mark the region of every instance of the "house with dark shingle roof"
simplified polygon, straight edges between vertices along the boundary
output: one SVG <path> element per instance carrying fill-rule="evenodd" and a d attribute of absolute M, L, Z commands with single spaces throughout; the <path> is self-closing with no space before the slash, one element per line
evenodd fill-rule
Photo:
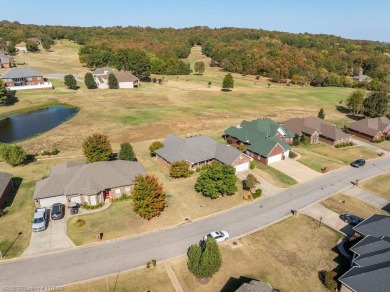
<path fill-rule="evenodd" d="M 0 172 L 0 211 L 4 209 L 6 206 L 6 202 L 12 192 L 14 188 L 13 187 L 12 178 L 12 174 L 3 172 Z"/>
<path fill-rule="evenodd" d="M 170 135 L 163 141 L 164 147 L 156 150 L 156 156 L 158 161 L 159 161 L 164 165 L 168 167 L 175 161 L 186 161 L 191 169 L 195 169 L 204 165 L 210 164 L 214 161 L 217 161 L 227 165 L 231 165 L 235 167 L 236 171 L 239 171 L 248 169 L 251 158 L 233 147 L 220 143 L 206 136 L 201 135 L 190 137 L 183 139 L 173 135 Z"/>
<path fill-rule="evenodd" d="M 366 292 L 374 291 L 379 292 L 389 291 L 390 283 L 390 216 L 380 215 L 375 214 L 365 220 L 353 228 L 356 232 L 365 237 L 349 249 L 354 253 L 351 264 L 352 268 L 338 279 L 342 284 L 341 291 Z"/>
<path fill-rule="evenodd" d="M 228 142 L 238 147 L 240 145 L 245 145 L 247 154 L 254 159 L 265 164 L 270 164 L 285 159 L 289 156 L 289 152 L 291 148 L 287 143 L 291 143 L 295 135 L 289 130 L 268 118 L 254 120 L 249 122 L 244 120 L 241 124 L 235 127 L 233 126 L 225 130 L 225 138 Z"/>
<path fill-rule="evenodd" d="M 51 169 L 50 176 L 37 182 L 33 196 L 37 207 L 48 207 L 55 203 L 63 203 L 69 206 L 73 203 L 96 205 L 100 203 L 104 204 L 104 201 L 108 198 L 113 198 L 121 196 L 123 194 L 129 194 L 134 186 L 134 178 L 138 175 L 146 175 L 144 168 L 139 162 L 117 160 L 115 161 L 105 161 L 86 164 L 82 162 L 66 162 L 55 166 Z"/>
<path fill-rule="evenodd" d="M 390 120 L 386 117 L 378 117 L 376 118 L 366 118 L 355 122 L 347 126 L 347 128 L 350 134 L 366 139 L 370 141 L 376 141 L 380 140 L 384 137 L 388 136 L 390 132 Z"/>
<path fill-rule="evenodd" d="M 256 280 L 252 280 L 248 283 L 244 283 L 236 290 L 234 291 L 239 292 L 275 292 L 280 290 L 274 289 L 273 289 L 271 285 L 267 283 Z"/>
<path fill-rule="evenodd" d="M 98 88 L 105 89 L 109 88 L 108 83 L 108 79 L 110 73 L 114 74 L 118 81 L 119 88 L 131 88 L 138 87 L 139 85 L 139 78 L 132 74 L 131 72 L 127 71 L 119 71 L 110 67 L 104 67 L 100 68 L 96 68 L 94 72 L 93 71 L 93 76 L 98 87 Z"/>
<path fill-rule="evenodd" d="M 299 136 L 305 135 L 308 139 L 311 144 L 315 144 L 321 141 L 328 144 L 334 146 L 340 143 L 350 142 L 350 137 L 345 133 L 339 129 L 335 126 L 324 120 L 317 117 L 308 117 L 304 118 L 295 118 L 288 120 L 283 123 L 283 126 L 295 134 Z"/>
<path fill-rule="evenodd" d="M 13 56 L 9 55 L 8 52 L 4 51 L 0 51 L 0 68 L 10 68 L 12 67 L 14 63 L 14 59 Z"/>

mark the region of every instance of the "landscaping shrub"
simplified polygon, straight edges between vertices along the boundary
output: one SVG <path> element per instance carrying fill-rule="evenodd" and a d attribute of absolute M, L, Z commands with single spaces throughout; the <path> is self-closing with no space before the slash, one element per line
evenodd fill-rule
<path fill-rule="evenodd" d="M 156 154 L 155 151 L 159 149 L 164 147 L 163 143 L 160 142 L 160 141 L 156 141 L 152 143 L 149 147 L 150 154 L 153 158 Z"/>
<path fill-rule="evenodd" d="M 79 227 L 81 227 L 85 225 L 85 220 L 81 219 L 79 219 L 76 221 L 76 225 Z"/>
<path fill-rule="evenodd" d="M 259 198 L 260 197 L 262 193 L 262 189 L 256 189 L 256 190 L 252 195 L 254 199 Z"/>
<path fill-rule="evenodd" d="M 203 165 L 201 169 L 202 170 L 207 170 L 208 169 L 208 165 Z"/>
<path fill-rule="evenodd" d="M 228 144 L 232 144 L 233 143 L 233 139 L 230 135 L 228 138 L 227 136 L 227 140 L 226 138 Z"/>
<path fill-rule="evenodd" d="M 250 169 L 253 169 L 251 170 L 255 169 L 256 165 L 257 164 L 253 161 L 251 161 L 250 164 Z"/>
<path fill-rule="evenodd" d="M 183 161 L 174 161 L 171 165 L 169 173 L 170 177 L 175 178 L 185 178 L 190 176 L 191 175 L 188 164 L 187 165 L 186 161 L 182 160 Z"/>
<path fill-rule="evenodd" d="M 330 290 L 334 292 L 338 285 L 336 280 L 335 279 L 336 275 L 337 277 L 337 273 L 334 271 L 327 271 L 325 274 L 324 281 L 324 285 Z"/>
<path fill-rule="evenodd" d="M 131 197 L 131 195 L 122 194 L 120 197 L 117 197 L 112 200 L 114 202 L 122 201 L 127 200 L 129 200 Z"/>
<path fill-rule="evenodd" d="M 246 200 L 250 199 L 249 198 L 247 194 L 245 194 L 244 196 L 243 194 L 243 199 Z"/>
<path fill-rule="evenodd" d="M 197 169 L 196 167 L 196 172 L 201 172 L 202 169 L 199 167 Z"/>
<path fill-rule="evenodd" d="M 149 261 L 148 261 L 146 265 L 146 268 L 152 268 L 156 266 L 156 261 L 157 260 L 153 259 Z"/>
<path fill-rule="evenodd" d="M 289 158 L 293 158 L 297 157 L 297 154 L 295 152 L 291 151 L 289 153 Z"/>
<path fill-rule="evenodd" d="M 388 141 L 390 141 L 390 135 L 389 135 L 384 138 Z"/>
<path fill-rule="evenodd" d="M 247 147 L 245 144 L 241 144 L 237 146 L 237 149 L 243 152 L 246 151 Z"/>

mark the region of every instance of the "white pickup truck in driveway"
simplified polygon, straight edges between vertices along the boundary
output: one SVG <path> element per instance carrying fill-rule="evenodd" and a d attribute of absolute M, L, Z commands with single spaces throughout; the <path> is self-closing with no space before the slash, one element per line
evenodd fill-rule
<path fill-rule="evenodd" d="M 47 217 L 47 215 L 46 208 L 39 208 L 35 210 L 34 217 L 32 223 L 32 230 L 33 232 L 42 231 L 46 229 Z"/>

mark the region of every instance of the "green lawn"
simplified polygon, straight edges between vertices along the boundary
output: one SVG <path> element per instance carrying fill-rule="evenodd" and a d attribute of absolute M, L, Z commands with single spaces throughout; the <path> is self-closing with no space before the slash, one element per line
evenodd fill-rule
<path fill-rule="evenodd" d="M 259 173 L 260 177 L 261 176 L 273 184 L 279 187 L 284 188 L 297 184 L 297 181 L 291 177 L 276 169 L 271 166 L 262 164 L 263 163 L 255 162 L 256 164 L 256 168 L 254 171 Z"/>
<path fill-rule="evenodd" d="M 294 151 L 301 154 L 301 158 L 298 159 L 298 161 L 316 171 L 321 172 L 322 168 L 326 167 L 330 170 L 334 170 L 349 164 L 356 159 L 361 157 L 367 160 L 378 157 L 377 153 L 364 147 L 360 146 L 349 147 L 341 148 L 333 148 L 326 144 L 320 143 L 319 144 L 303 145 L 293 148 L 293 152 Z"/>
<path fill-rule="evenodd" d="M 382 174 L 372 178 L 364 181 L 359 184 L 359 186 L 366 190 L 387 200 L 390 201 L 390 174 L 386 173 L 388 174 Z"/>

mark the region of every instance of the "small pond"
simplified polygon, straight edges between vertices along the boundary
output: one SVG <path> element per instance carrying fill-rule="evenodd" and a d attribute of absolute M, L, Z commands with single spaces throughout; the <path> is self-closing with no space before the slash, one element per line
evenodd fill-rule
<path fill-rule="evenodd" d="M 78 112 L 77 108 L 61 106 L 56 106 L 20 114 L 11 115 L 4 119 L 0 120 L 0 142 L 11 143 L 29 138 L 52 129 L 61 124 L 72 117 Z"/>

